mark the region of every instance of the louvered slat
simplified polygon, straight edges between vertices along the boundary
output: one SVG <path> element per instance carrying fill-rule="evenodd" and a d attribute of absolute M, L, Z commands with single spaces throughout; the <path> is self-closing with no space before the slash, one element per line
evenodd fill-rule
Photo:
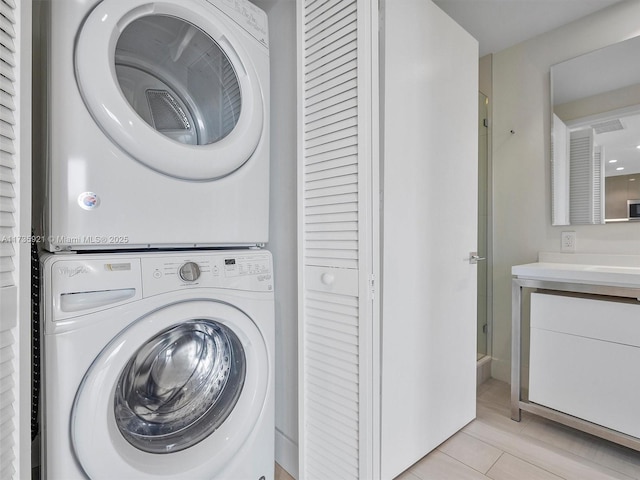
<path fill-rule="evenodd" d="M 357 210 L 351 210 L 353 211 L 333 212 L 327 213 L 317 212 L 313 215 L 307 216 L 305 218 L 305 225 L 314 224 L 315 229 L 324 229 L 324 224 L 333 224 L 342 222 L 346 223 L 351 222 L 357 222 L 358 218 Z"/>
<path fill-rule="evenodd" d="M 325 144 L 331 142 L 336 139 L 345 138 L 355 135 L 357 135 L 357 118 L 352 116 L 341 120 L 334 118 L 326 118 L 322 125 L 318 125 L 317 128 L 310 128 L 306 135 L 308 140 L 307 145 L 310 147 L 317 145 Z"/>
<path fill-rule="evenodd" d="M 12 110 L 15 110 L 15 105 L 14 101 L 13 96 L 1 90 L 0 91 L 0 105 L 1 105 Z M 16 153 L 12 151 L 11 153 Z M 2 148 L 1 144 L 0 148 Z"/>
<path fill-rule="evenodd" d="M 0 211 L 7 212 L 15 212 L 15 206 L 12 197 L 6 197 L 0 196 Z"/>
<path fill-rule="evenodd" d="M 0 121 L 11 125 L 15 125 L 15 117 L 13 111 L 3 106 L 0 106 Z M 1 162 L 0 160 L 0 164 L 1 166 Z"/>
<path fill-rule="evenodd" d="M 0 16 L 0 30 L 4 31 L 6 33 L 13 38 L 15 38 L 15 30 L 13 24 L 5 17 L 1 15 Z M 0 4 L 4 3 L 5 2 L 0 2 Z"/>
<path fill-rule="evenodd" d="M 15 52 L 15 44 L 12 36 L 8 35 L 4 30 L 0 30 L 0 45 L 5 48 L 10 52 Z M 4 60 L 6 58 L 4 54 L 0 54 L 0 58 Z M 12 65 L 16 65 L 13 62 Z"/>
<path fill-rule="evenodd" d="M 309 116 L 305 124 L 305 133 L 311 136 L 323 135 L 331 131 L 332 128 L 336 125 L 340 125 L 344 122 L 352 122 L 357 121 L 357 108 L 347 108 L 343 105 L 340 105 L 341 108 L 330 111 L 325 110 L 321 111 L 319 115 Z M 347 127 L 351 125 L 346 125 Z"/>
<path fill-rule="evenodd" d="M 350 203 L 357 204 L 358 198 L 358 194 L 359 193 L 355 192 L 336 195 L 328 197 L 306 197 L 306 202 L 307 207 L 319 206 L 326 205 L 337 205 Z M 343 226 L 339 229 L 344 230 L 348 228 Z M 357 230 L 357 224 L 351 229 Z M 328 225 L 326 231 L 336 231 L 334 230 L 329 230 Z M 318 230 L 317 225 L 313 230 Z"/>
<path fill-rule="evenodd" d="M 6 76 L 2 75 L 0 75 L 0 90 L 1 90 L 11 95 L 15 95 L 15 88 L 14 83 L 11 79 Z"/>
<path fill-rule="evenodd" d="M 12 56 L 9 51 L 8 53 L 5 48 L 0 46 L 0 76 L 7 79 L 11 82 L 13 82 L 16 80 L 15 73 L 13 68 L 14 64 L 8 62 L 7 60 L 12 60 Z"/>
<path fill-rule="evenodd" d="M 330 178 L 343 176 L 355 174 L 357 173 L 357 164 L 353 163 L 347 163 L 349 164 L 332 167 L 328 167 L 322 168 L 322 165 L 307 174 L 308 181 L 313 181 Z"/>

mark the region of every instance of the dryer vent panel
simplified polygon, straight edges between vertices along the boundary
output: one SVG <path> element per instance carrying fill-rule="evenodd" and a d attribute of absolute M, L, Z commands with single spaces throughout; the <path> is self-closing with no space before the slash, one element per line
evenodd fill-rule
<path fill-rule="evenodd" d="M 159 131 L 176 130 L 190 130 L 190 123 L 187 116 L 184 111 L 170 93 L 164 90 L 147 90 L 146 95 L 154 127 Z"/>

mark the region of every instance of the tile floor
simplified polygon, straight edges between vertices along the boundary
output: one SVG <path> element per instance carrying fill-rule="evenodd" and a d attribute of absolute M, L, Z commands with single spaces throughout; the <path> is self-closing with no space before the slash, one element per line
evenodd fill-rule
<path fill-rule="evenodd" d="M 493 378 L 478 387 L 477 418 L 463 429 L 401 475 L 395 480 L 610 480 L 640 480 L 640 453 L 524 412 L 520 423 L 510 420 L 509 385 Z M 276 480 L 294 480 L 283 470 L 276 466 Z"/>

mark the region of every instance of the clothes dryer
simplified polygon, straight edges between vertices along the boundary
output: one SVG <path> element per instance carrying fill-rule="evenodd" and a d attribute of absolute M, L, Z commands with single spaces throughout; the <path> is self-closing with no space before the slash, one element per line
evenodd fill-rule
<path fill-rule="evenodd" d="M 274 304 L 271 254 L 263 250 L 238 251 L 187 251 L 175 252 L 59 255 L 45 254 L 41 261 L 43 284 L 43 479 L 143 479 L 274 480 Z"/>
<path fill-rule="evenodd" d="M 48 251 L 126 248 L 214 246 L 248 246 L 268 241 L 269 181 L 269 58 L 267 19 L 265 13 L 246 0 L 51 0 L 37 3 L 42 60 L 41 107 L 42 152 L 35 152 L 41 160 L 46 184 L 36 190 L 43 212 L 41 231 Z"/>

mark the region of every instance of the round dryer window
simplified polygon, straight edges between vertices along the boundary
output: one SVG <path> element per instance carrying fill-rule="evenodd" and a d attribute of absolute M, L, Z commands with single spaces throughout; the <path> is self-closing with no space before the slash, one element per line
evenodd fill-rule
<path fill-rule="evenodd" d="M 196 26 L 178 18 L 159 15 L 140 17 L 126 26 L 117 41 L 115 53 L 115 66 L 117 79 L 124 96 L 138 114 L 151 126 L 164 135 L 184 144 L 203 145 L 218 142 L 229 134 L 238 122 L 242 106 L 240 87 L 236 73 L 224 50 L 210 37 Z"/>
<path fill-rule="evenodd" d="M 82 97 L 93 118 L 109 138 L 134 159 L 155 170 L 171 176 L 192 180 L 210 180 L 222 177 L 236 170 L 250 158 L 264 134 L 265 110 L 262 85 L 254 66 L 257 55 L 269 56 L 264 47 L 257 48 L 240 33 L 241 28 L 207 2 L 194 0 L 165 0 L 156 3 L 145 0 L 102 0 L 90 14 L 83 25 L 76 44 L 75 58 L 78 84 Z"/>
<path fill-rule="evenodd" d="M 207 437 L 223 423 L 236 405 L 244 383 L 246 369 L 244 350 L 237 336 L 225 326 L 212 320 L 193 320 L 167 329 L 154 337 L 139 349 L 123 370 L 117 383 L 114 404 L 115 421 L 121 434 L 131 445 L 145 452 L 154 453 L 176 452 L 192 446 Z"/>

